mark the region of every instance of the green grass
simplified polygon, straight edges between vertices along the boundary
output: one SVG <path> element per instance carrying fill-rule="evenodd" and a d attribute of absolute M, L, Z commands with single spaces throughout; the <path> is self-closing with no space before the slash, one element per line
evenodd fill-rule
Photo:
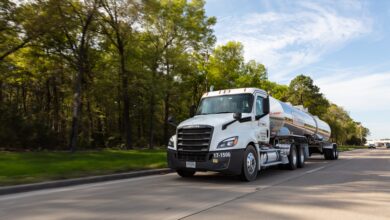
<path fill-rule="evenodd" d="M 357 149 L 367 149 L 367 147 L 363 146 L 338 146 L 338 150 L 341 152 L 345 151 L 349 151 Z"/>
<path fill-rule="evenodd" d="M 94 175 L 98 175 L 135 170 L 158 168 L 162 168 L 167 166 L 166 159 L 166 150 L 130 150 L 126 151 L 116 150 L 104 150 L 102 151 L 89 151 L 72 153 L 66 152 L 0 152 L 0 186 L 38 182 L 42 181 L 63 179 Z"/>

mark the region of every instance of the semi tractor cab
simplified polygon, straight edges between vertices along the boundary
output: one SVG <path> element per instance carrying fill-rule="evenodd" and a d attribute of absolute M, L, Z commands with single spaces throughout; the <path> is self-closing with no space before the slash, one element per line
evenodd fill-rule
<path fill-rule="evenodd" d="M 317 117 L 312 115 L 301 106 L 292 106 L 291 104 L 282 102 L 270 96 L 263 90 L 255 88 L 240 88 L 208 92 L 204 94 L 194 116 L 182 122 L 177 126 L 176 134 L 171 137 L 168 144 L 167 154 L 168 166 L 176 171 L 180 176 L 185 177 L 193 176 L 198 171 L 215 171 L 229 174 L 240 175 L 244 181 L 251 181 L 255 180 L 259 171 L 267 167 L 276 165 L 293 170 L 297 168 L 304 167 L 306 159 L 313 153 L 323 154 L 325 159 L 330 160 L 338 159 L 337 145 L 332 143 L 328 142 L 331 133 L 329 125 Z"/>

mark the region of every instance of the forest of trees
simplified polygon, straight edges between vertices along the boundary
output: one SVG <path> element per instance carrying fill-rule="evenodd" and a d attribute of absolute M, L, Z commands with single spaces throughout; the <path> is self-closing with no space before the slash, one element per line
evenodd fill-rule
<path fill-rule="evenodd" d="M 287 86 L 269 81 L 267 71 L 264 65 L 252 60 L 246 62 L 243 57 L 244 49 L 241 43 L 232 41 L 217 47 L 213 29 L 217 18 L 206 16 L 204 7 L 205 2 L 201 0 L 83 0 L 40 0 L 22 1 L 0 0 L 0 148 L 10 150 L 38 150 L 42 149 L 59 150 L 67 149 L 74 150 L 108 147 L 127 149 L 164 146 L 175 129 L 166 122 L 171 114 L 179 121 L 188 117 L 190 105 L 197 105 L 201 96 L 211 85 L 216 89 L 244 87 L 257 87 L 268 91 L 276 98 L 307 107 L 311 113 L 323 118 L 331 125 L 333 140 L 340 144 L 362 144 L 369 131 L 359 123 L 354 121 L 344 109 L 327 100 L 309 76 L 299 75 Z"/>

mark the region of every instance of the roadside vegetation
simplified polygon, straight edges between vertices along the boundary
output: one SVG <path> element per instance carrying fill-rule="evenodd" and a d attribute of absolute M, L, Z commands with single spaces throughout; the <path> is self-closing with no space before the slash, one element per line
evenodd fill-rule
<path fill-rule="evenodd" d="M 332 129 L 332 139 L 339 144 L 362 144 L 369 132 L 367 128 L 352 119 L 343 108 L 327 100 L 308 75 L 299 75 L 288 85 L 282 85 L 268 80 L 273 73 L 266 70 L 265 64 L 244 60 L 244 46 L 239 42 L 232 41 L 217 46 L 213 29 L 217 18 L 207 16 L 204 9 L 205 1 L 165 0 L 138 1 L 132 0 L 52 0 L 28 1 L 2 0 L 0 4 L 0 97 L 0 149 L 14 151 L 37 150 L 67 150 L 71 151 L 110 148 L 133 149 L 165 145 L 175 129 L 166 122 L 170 114 L 180 121 L 188 117 L 190 106 L 197 105 L 201 95 L 213 85 L 215 90 L 242 87 L 257 87 L 268 91 L 276 98 L 306 107 L 312 114 L 317 115 L 329 123 Z"/>
<path fill-rule="evenodd" d="M 73 153 L 65 152 L 0 152 L 0 186 L 10 185 L 71 178 L 95 175 L 110 174 L 120 172 L 149 169 L 162 168 L 166 167 L 166 150 L 129 150 L 125 151 L 121 150 L 82 151 Z"/>
<path fill-rule="evenodd" d="M 338 148 L 339 152 L 348 151 L 359 149 L 366 149 L 369 147 L 363 146 L 350 146 L 347 145 L 343 146 L 338 146 Z"/>
<path fill-rule="evenodd" d="M 111 150 L 107 149 L 98 151 L 80 151 L 72 153 L 62 151 L 22 152 L 0 152 L 0 186 L 31 183 L 44 181 L 66 179 L 87 176 L 109 174 L 121 172 L 150 169 L 163 168 L 167 167 L 166 157 L 166 153 L 165 149 L 144 150 Z M 357 149 L 365 149 L 368 147 L 360 146 L 338 146 L 339 152 Z"/>

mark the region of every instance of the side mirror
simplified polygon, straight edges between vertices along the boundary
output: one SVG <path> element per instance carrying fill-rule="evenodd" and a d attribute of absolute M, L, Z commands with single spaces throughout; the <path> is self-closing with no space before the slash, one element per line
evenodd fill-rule
<path fill-rule="evenodd" d="M 169 116 L 167 120 L 167 122 L 171 125 L 175 127 L 177 127 L 176 121 L 175 120 L 173 116 Z"/>
<path fill-rule="evenodd" d="M 237 112 L 233 114 L 233 118 L 236 120 L 240 120 L 242 117 L 242 113 L 238 112 Z"/>
<path fill-rule="evenodd" d="M 193 117 L 195 115 L 196 107 L 195 105 L 191 105 L 190 108 L 190 117 Z"/>
<path fill-rule="evenodd" d="M 270 112 L 270 107 L 269 96 L 263 100 L 263 107 L 262 105 L 263 109 L 263 113 L 265 114 L 269 114 Z"/>

